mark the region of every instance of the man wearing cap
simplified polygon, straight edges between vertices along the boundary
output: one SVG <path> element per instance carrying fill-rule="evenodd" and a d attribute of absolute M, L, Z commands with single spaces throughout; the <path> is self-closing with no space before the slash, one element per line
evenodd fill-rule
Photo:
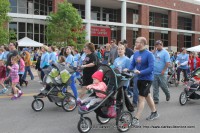
<path fill-rule="evenodd" d="M 178 65 L 177 74 L 177 78 L 178 82 L 177 82 L 179 85 L 180 77 L 180 72 L 182 71 L 184 75 L 184 81 L 187 82 L 188 81 L 187 76 L 188 63 L 189 59 L 189 55 L 187 53 L 185 48 L 182 48 L 182 50 L 180 54 L 178 56 L 176 60 L 176 62 Z"/>
<path fill-rule="evenodd" d="M 166 96 L 166 101 L 169 101 L 170 99 L 170 94 L 167 83 L 167 77 L 168 67 L 170 64 L 170 56 L 168 52 L 163 48 L 163 44 L 162 41 L 158 40 L 155 44 L 156 51 L 154 53 L 155 60 L 154 67 L 154 79 L 152 84 L 153 86 L 153 95 L 154 103 L 157 104 L 159 103 L 159 88 L 160 86 Z"/>

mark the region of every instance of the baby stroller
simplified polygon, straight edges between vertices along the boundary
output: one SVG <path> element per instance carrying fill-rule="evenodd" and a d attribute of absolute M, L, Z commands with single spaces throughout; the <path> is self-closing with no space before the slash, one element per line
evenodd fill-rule
<path fill-rule="evenodd" d="M 169 68 L 168 69 L 168 78 L 167 79 L 168 83 L 168 87 L 171 87 L 172 83 L 173 84 L 177 87 L 178 86 L 177 79 L 177 71 L 176 73 L 177 69 L 177 65 L 173 63 L 171 63 Z"/>
<path fill-rule="evenodd" d="M 62 107 L 65 111 L 69 112 L 74 110 L 76 107 L 76 99 L 73 95 L 66 91 L 67 86 L 70 84 L 70 75 L 74 73 L 73 69 L 70 68 L 64 65 L 56 63 L 55 63 L 43 70 L 45 74 L 43 81 L 46 85 L 46 87 L 42 92 L 37 95 L 34 96 L 33 95 L 34 99 L 32 103 L 32 109 L 37 112 L 42 110 L 44 106 L 44 102 L 43 102 L 42 98 L 46 97 L 48 98 L 50 102 L 54 102 L 58 107 Z"/>
<path fill-rule="evenodd" d="M 200 84 L 196 84 L 194 78 L 192 77 L 197 76 L 199 76 L 200 74 L 200 68 L 199 68 L 197 69 L 190 75 L 191 77 L 189 79 L 189 87 L 186 87 L 183 92 L 181 92 L 179 99 L 179 101 L 181 105 L 185 105 L 189 99 L 193 99 L 196 100 L 200 99 L 200 95 L 196 93 L 200 92 Z"/>
<path fill-rule="evenodd" d="M 101 124 L 105 124 L 109 122 L 111 118 L 116 118 L 116 126 L 119 131 L 122 132 L 128 131 L 132 121 L 132 116 L 130 112 L 134 111 L 134 108 L 128 98 L 126 93 L 123 88 L 124 83 L 128 80 L 117 71 L 112 70 L 108 65 L 103 64 L 102 63 L 98 69 L 103 71 L 104 75 L 103 80 L 106 84 L 107 85 L 107 89 L 106 93 L 98 90 L 93 90 L 93 93 L 89 96 L 95 96 L 95 92 L 102 93 L 106 95 L 106 98 L 101 101 L 100 103 L 96 103 L 96 104 L 90 107 L 88 111 L 84 111 L 79 108 L 78 112 L 80 115 L 80 119 L 77 126 L 80 133 L 85 133 L 89 132 L 92 127 L 92 122 L 90 118 L 89 117 L 85 117 L 83 116 L 87 114 L 94 111 L 96 113 L 96 117 L 97 121 Z M 129 111 L 125 111 L 125 104 L 128 110 Z"/>

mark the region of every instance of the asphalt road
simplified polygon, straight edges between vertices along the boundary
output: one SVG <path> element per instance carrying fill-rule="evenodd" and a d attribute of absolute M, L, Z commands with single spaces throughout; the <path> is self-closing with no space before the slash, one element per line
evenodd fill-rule
<path fill-rule="evenodd" d="M 11 101 L 9 96 L 1 95 L 0 98 L 0 133 L 78 133 L 77 125 L 80 118 L 77 109 L 72 112 L 66 112 L 61 108 L 57 107 L 54 103 L 49 102 L 48 99 L 44 99 L 44 109 L 40 112 L 36 112 L 32 110 L 31 105 L 33 99 L 32 95 L 37 94 L 42 86 L 38 81 L 37 76 L 34 81 L 29 81 L 28 87 L 23 87 L 24 95 L 19 99 L 15 101 Z M 150 114 L 150 110 L 147 105 L 146 105 L 140 121 L 140 126 L 136 128 L 131 128 L 128 133 L 165 133 L 199 133 L 200 129 L 200 100 L 193 101 L 189 101 L 184 107 L 179 104 L 179 96 L 185 86 L 180 85 L 177 89 L 174 87 L 170 88 L 171 98 L 169 102 L 165 101 L 164 93 L 160 90 L 160 102 L 157 106 L 157 109 L 160 116 L 157 120 L 151 121 L 146 121 L 145 118 Z M 113 119 L 104 127 L 100 126 L 96 120 L 95 113 L 91 113 L 85 116 L 90 117 L 95 128 L 91 129 L 90 133 L 114 133 L 118 132 L 116 128 L 112 127 L 115 125 L 115 119 Z"/>

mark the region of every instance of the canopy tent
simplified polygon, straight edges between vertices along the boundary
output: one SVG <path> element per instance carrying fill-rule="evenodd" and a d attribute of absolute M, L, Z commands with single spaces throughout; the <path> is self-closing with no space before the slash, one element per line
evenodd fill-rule
<path fill-rule="evenodd" d="M 25 37 L 17 41 L 18 42 L 18 46 L 21 47 L 42 47 L 43 45 L 43 44 L 35 41 L 27 37 Z"/>
<path fill-rule="evenodd" d="M 188 51 L 196 52 L 200 52 L 200 45 L 196 46 L 189 48 L 185 49 Z"/>

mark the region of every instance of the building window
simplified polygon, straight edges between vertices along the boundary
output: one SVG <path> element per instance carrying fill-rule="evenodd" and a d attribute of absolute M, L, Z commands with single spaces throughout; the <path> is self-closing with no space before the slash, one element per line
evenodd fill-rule
<path fill-rule="evenodd" d="M 150 14 L 149 21 L 149 25 L 151 26 L 155 26 L 155 13 L 154 12 L 150 12 L 149 16 Z"/>
<path fill-rule="evenodd" d="M 17 28 L 18 30 L 17 26 L 17 22 L 12 22 L 10 23 L 9 24 L 9 30 L 11 30 L 15 31 L 16 34 L 17 32 Z"/>
<path fill-rule="evenodd" d="M 34 40 L 38 42 L 44 43 L 47 41 L 43 39 L 45 39 L 45 25 L 41 24 L 32 23 L 16 22 L 10 22 L 9 25 L 9 30 L 14 30 L 16 32 L 17 36 L 17 40 L 21 39 L 25 37 L 29 37 L 29 38 Z"/>
<path fill-rule="evenodd" d="M 117 10 L 113 9 L 105 8 L 103 8 L 103 21 L 113 22 L 117 22 Z"/>
<path fill-rule="evenodd" d="M 149 50 L 153 50 L 154 49 L 155 39 L 155 33 L 153 32 L 149 32 Z"/>
<path fill-rule="evenodd" d="M 43 15 L 48 15 L 51 11 L 52 13 L 52 0 L 8 0 L 10 1 L 10 5 L 11 11 L 9 12 L 16 13 L 28 14 Z"/>
<path fill-rule="evenodd" d="M 138 31 L 133 31 L 133 46 L 135 46 L 135 43 L 138 36 Z"/>
<path fill-rule="evenodd" d="M 73 3 L 74 9 L 75 7 L 78 11 L 78 12 L 83 20 L 84 18 L 85 20 L 85 6 L 84 5 L 74 4 Z"/>
<path fill-rule="evenodd" d="M 91 19 L 94 20 L 100 20 L 100 7 L 96 7 L 92 6 L 91 9 Z"/>
<path fill-rule="evenodd" d="M 186 18 L 184 20 L 184 29 L 187 30 L 192 30 L 192 19 Z"/>
<path fill-rule="evenodd" d="M 161 27 L 165 27 L 168 28 L 168 16 L 164 14 L 161 14 Z"/>
<path fill-rule="evenodd" d="M 192 19 L 188 18 L 180 17 L 178 17 L 178 29 L 188 30 L 192 30 Z"/>
<path fill-rule="evenodd" d="M 138 10 L 134 9 L 129 9 L 128 11 L 132 13 L 133 15 L 133 24 L 138 24 L 139 20 L 139 14 Z"/>
<path fill-rule="evenodd" d="M 17 0 L 8 0 L 10 1 L 10 5 L 11 11 L 9 12 L 13 13 L 17 13 Z"/>
<path fill-rule="evenodd" d="M 161 34 L 161 39 L 163 43 L 164 48 L 165 47 L 168 47 L 168 34 L 162 33 Z"/>
<path fill-rule="evenodd" d="M 192 46 L 192 37 L 190 36 L 186 36 L 185 34 L 184 39 L 184 47 L 188 48 Z"/>

